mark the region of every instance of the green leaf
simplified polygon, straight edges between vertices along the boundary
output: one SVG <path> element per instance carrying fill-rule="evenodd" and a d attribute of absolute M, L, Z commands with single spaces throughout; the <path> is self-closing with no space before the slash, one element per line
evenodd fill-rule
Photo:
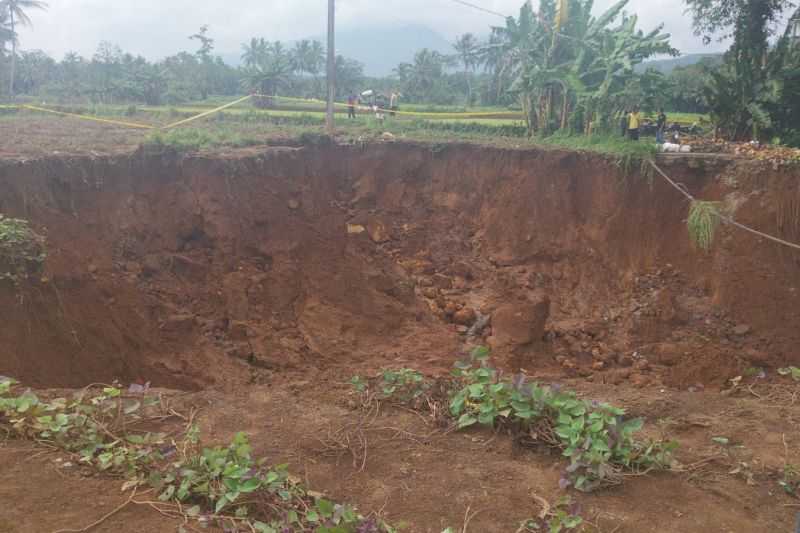
<path fill-rule="evenodd" d="M 713 442 L 722 446 L 727 446 L 730 444 L 730 440 L 728 438 L 724 437 L 716 437 L 712 438 Z"/>
<path fill-rule="evenodd" d="M 469 393 L 471 398 L 478 399 L 482 398 L 484 395 L 484 386 L 480 384 L 473 384 L 468 387 Z"/>
<path fill-rule="evenodd" d="M 161 501 L 170 501 L 173 496 L 175 492 L 175 487 L 174 485 L 170 485 L 159 495 L 158 499 Z"/>
<path fill-rule="evenodd" d="M 323 517 L 328 518 L 334 514 L 335 510 L 335 505 L 331 502 L 325 499 L 321 499 L 317 501 L 316 506 L 319 512 Z"/>
<path fill-rule="evenodd" d="M 256 521 L 253 525 L 254 529 L 259 533 L 277 533 L 276 529 L 262 522 Z"/>
<path fill-rule="evenodd" d="M 494 423 L 495 415 L 492 413 L 488 414 L 480 414 L 478 418 L 479 423 L 485 425 L 493 425 Z"/>
<path fill-rule="evenodd" d="M 458 421 L 458 428 L 461 429 L 471 426 L 477 423 L 479 421 L 475 417 L 467 413 L 466 413 L 460 417 Z"/>
<path fill-rule="evenodd" d="M 117 388 L 113 387 L 108 387 L 103 389 L 103 393 L 108 397 L 111 398 L 115 398 L 120 396 L 121 394 L 121 390 Z"/>
<path fill-rule="evenodd" d="M 307 521 L 312 523 L 316 523 L 320 521 L 319 514 L 314 510 L 309 510 L 307 514 L 306 515 L 306 519 Z"/>
<path fill-rule="evenodd" d="M 471 357 L 473 360 L 482 361 L 488 360 L 491 354 L 490 348 L 484 346 L 480 346 L 475 348 L 471 353 Z"/>
<path fill-rule="evenodd" d="M 215 508 L 215 514 L 219 514 L 228 503 L 228 502 L 225 496 L 219 498 L 216 503 Z"/>
<path fill-rule="evenodd" d="M 124 412 L 124 414 L 129 415 L 130 415 L 138 411 L 142 404 L 138 401 L 134 401 L 125 407 Z"/>
<path fill-rule="evenodd" d="M 187 516 L 192 517 L 196 517 L 200 515 L 201 511 L 201 509 L 199 505 L 195 505 L 187 509 L 186 512 Z"/>
<path fill-rule="evenodd" d="M 261 484 L 261 480 L 257 478 L 251 478 L 246 481 L 239 486 L 239 491 L 243 493 L 250 493 L 260 488 Z"/>

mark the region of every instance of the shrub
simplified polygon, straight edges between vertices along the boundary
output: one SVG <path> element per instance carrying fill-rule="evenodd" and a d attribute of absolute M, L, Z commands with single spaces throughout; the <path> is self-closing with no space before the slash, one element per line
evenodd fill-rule
<path fill-rule="evenodd" d="M 30 224 L 26 220 L 5 217 L 0 213 L 0 280 L 6 279 L 15 282 L 28 278 L 32 274 L 39 273 L 47 256 L 45 249 L 45 239 L 30 228 Z"/>

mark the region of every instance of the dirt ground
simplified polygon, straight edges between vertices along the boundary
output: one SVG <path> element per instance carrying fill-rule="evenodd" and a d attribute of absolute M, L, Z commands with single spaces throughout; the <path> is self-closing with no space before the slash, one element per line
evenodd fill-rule
<path fill-rule="evenodd" d="M 220 444 L 240 430 L 249 433 L 256 453 L 276 463 L 285 462 L 313 488 L 407 526 L 406 531 L 438 533 L 449 525 L 461 531 L 468 513 L 470 532 L 514 532 L 521 521 L 539 512 L 535 496 L 556 501 L 562 458 L 515 447 L 508 436 L 481 430 L 448 434 L 421 416 L 390 406 L 357 427 L 365 446 L 333 454 L 328 437 L 360 420 L 346 382 L 354 375 L 369 376 L 386 367 L 412 367 L 432 376 L 443 375 L 469 346 L 489 344 L 500 368 L 577 389 L 587 398 L 610 401 L 645 419 L 648 434 L 670 436 L 680 442 L 675 471 L 629 477 L 621 487 L 577 497 L 589 532 L 790 532 L 798 506 L 777 484 L 785 465 L 800 464 L 798 387 L 775 371 L 784 365 L 800 365 L 799 255 L 722 227 L 709 253 L 694 249 L 686 233 L 683 198 L 653 177 L 623 173 L 615 160 L 567 152 L 396 143 L 308 148 L 264 148 L 194 156 L 140 152 L 101 156 L 55 156 L 0 162 L 0 213 L 27 218 L 49 239 L 49 255 L 43 276 L 18 287 L 1 287 L 0 371 L 36 388 L 79 387 L 95 381 L 151 381 L 157 386 L 184 390 L 179 401 L 199 407 L 205 443 Z M 11 441 L 0 447 L 0 491 L 13 504 L 0 510 L 0 531 L 22 532 L 84 527 L 125 501 L 117 481 L 62 466 L 65 458 Z M 741 221 L 790 240 L 800 237 L 798 181 L 791 171 L 693 158 L 663 160 L 664 168 L 699 197 L 725 202 Z M 143 505 L 132 505 L 103 523 L 97 531 L 175 531 L 177 525 Z M 468 330 L 483 317 L 492 319 L 474 335 Z M 729 379 L 744 376 L 733 391 Z"/>

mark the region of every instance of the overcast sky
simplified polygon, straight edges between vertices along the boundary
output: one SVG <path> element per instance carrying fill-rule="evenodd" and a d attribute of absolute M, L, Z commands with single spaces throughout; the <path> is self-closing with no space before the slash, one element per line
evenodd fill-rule
<path fill-rule="evenodd" d="M 38 48 L 58 57 L 71 50 L 90 56 L 102 40 L 119 44 L 124 50 L 155 59 L 183 50 L 197 48 L 186 39 L 203 24 L 209 24 L 219 54 L 237 54 L 241 44 L 253 36 L 262 36 L 270 40 L 291 40 L 325 34 L 327 1 L 323 0 L 230 0 L 223 2 L 188 0 L 49 0 L 50 8 L 48 12 L 30 12 L 35 27 L 21 32 L 21 44 L 24 49 Z M 451 0 L 337 0 L 338 23 L 343 28 L 407 24 L 426 25 L 450 40 L 456 35 L 468 31 L 484 35 L 492 24 L 502 23 L 502 19 L 455 3 Z M 685 14 L 681 0 L 631 0 L 628 10 L 639 14 L 641 27 L 648 30 L 662 22 L 673 36 L 673 45 L 685 53 L 714 51 L 719 49 L 719 45 L 707 47 L 692 32 L 690 19 Z M 523 0 L 470 0 L 475 4 L 506 14 L 516 15 Z M 595 0 L 596 11 L 604 10 L 617 0 Z M 380 47 L 380 42 L 364 43 L 364 47 Z"/>

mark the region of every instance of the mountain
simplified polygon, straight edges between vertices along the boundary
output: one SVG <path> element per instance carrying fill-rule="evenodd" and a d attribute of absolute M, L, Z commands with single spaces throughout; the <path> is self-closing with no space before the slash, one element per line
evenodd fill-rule
<path fill-rule="evenodd" d="M 418 50 L 425 48 L 448 54 L 454 53 L 451 43 L 441 35 L 426 26 L 418 25 L 398 25 L 392 26 L 358 27 L 338 29 L 336 37 L 336 49 L 338 54 L 360 61 L 365 65 L 365 74 L 369 76 L 385 76 L 391 74 L 393 69 L 403 62 L 410 62 Z M 313 37 L 324 43 L 326 40 L 324 36 Z"/>
<path fill-rule="evenodd" d="M 713 64 L 718 64 L 722 62 L 723 55 L 720 53 L 714 53 L 712 54 L 687 54 L 679 57 L 647 61 L 637 67 L 637 71 L 644 72 L 647 68 L 652 68 L 660 71 L 665 74 L 670 74 L 676 68 L 690 66 L 702 62 L 710 62 Z"/>

